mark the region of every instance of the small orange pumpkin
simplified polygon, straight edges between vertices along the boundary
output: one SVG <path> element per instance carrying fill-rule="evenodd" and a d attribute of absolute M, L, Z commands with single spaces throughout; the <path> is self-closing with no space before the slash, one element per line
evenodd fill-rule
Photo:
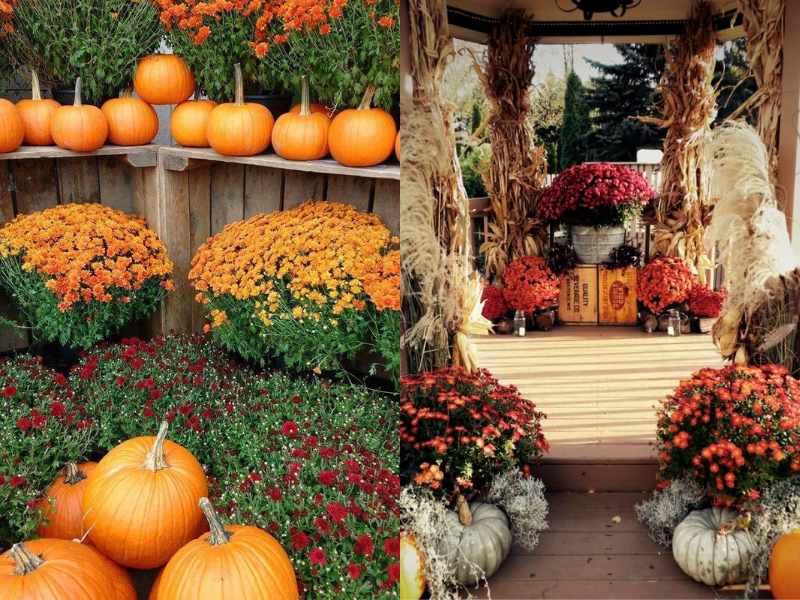
<path fill-rule="evenodd" d="M 769 580 L 772 596 L 778 600 L 800 599 L 800 530 L 783 535 L 780 537 L 773 547 L 770 558 L 769 569 Z"/>
<path fill-rule="evenodd" d="M 272 142 L 275 152 L 282 157 L 291 160 L 316 160 L 325 157 L 328 153 L 328 132 L 330 125 L 330 119 L 324 114 L 310 111 L 309 89 L 307 80 L 304 75 L 301 79 L 301 110 L 297 113 L 287 113 L 280 116 L 275 123 L 272 135 Z"/>
<path fill-rule="evenodd" d="M 157 593 L 159 600 L 237 600 L 244 599 L 297 600 L 299 596 L 295 573 L 286 553 L 277 540 L 259 528 L 250 526 L 222 525 L 208 498 L 201 498 L 200 506 L 210 525 L 210 531 L 184 546 L 170 560 L 162 574 Z M 202 587 L 196 584 L 202 580 Z"/>
<path fill-rule="evenodd" d="M 331 154 L 340 164 L 353 167 L 368 167 L 384 162 L 393 152 L 397 130 L 394 120 L 390 114 L 378 108 L 371 108 L 371 102 L 375 92 L 374 86 L 369 85 L 358 109 L 348 109 L 341 112 L 333 119 L 329 131 L 329 145 Z"/>
<path fill-rule="evenodd" d="M 53 482 L 47 490 L 39 505 L 42 511 L 43 521 L 39 526 L 37 532 L 40 537 L 64 539 L 68 540 L 79 539 L 84 535 L 82 500 L 88 482 L 87 478 L 95 469 L 97 463 L 91 462 L 79 464 L 69 463 L 65 466 L 62 472 Z"/>
<path fill-rule="evenodd" d="M 159 600 L 159 587 L 161 579 L 163 574 L 163 569 L 158 574 L 153 583 L 150 592 L 148 596 L 148 600 Z"/>
<path fill-rule="evenodd" d="M 171 133 L 176 142 L 185 147 L 209 147 L 207 132 L 208 123 L 211 112 L 217 106 L 216 102 L 209 100 L 197 100 L 182 103 L 176 107 L 172 114 L 171 121 Z"/>
<path fill-rule="evenodd" d="M 326 115 L 331 120 L 337 113 L 337 111 L 319 103 L 309 103 L 309 111 L 312 113 L 318 113 Z M 292 106 L 289 112 L 293 114 L 299 114 L 302 109 L 302 103 Z"/>
<path fill-rule="evenodd" d="M 54 99 L 42 99 L 39 80 L 36 71 L 31 70 L 32 90 L 31 99 L 20 100 L 16 105 L 25 127 L 24 144 L 32 146 L 48 146 L 54 143 L 51 132 L 52 114 L 62 105 Z"/>
<path fill-rule="evenodd" d="M 160 105 L 179 104 L 187 100 L 195 92 L 195 79 L 186 62 L 181 58 L 172 54 L 156 55 L 148 56 L 142 59 L 137 66 L 134 81 L 134 87 L 138 96 L 147 103 L 154 105 Z"/>
<path fill-rule="evenodd" d="M 151 143 L 157 134 L 159 127 L 159 120 L 154 108 L 141 99 L 132 97 L 129 92 L 124 92 L 121 97 L 111 99 L 105 102 L 101 109 L 108 122 L 109 130 L 109 141 L 113 144 L 121 146 L 128 146 L 145 145 Z"/>
<path fill-rule="evenodd" d="M 213 109 L 208 120 L 207 135 L 210 146 L 221 155 L 234 156 L 252 156 L 264 152 L 270 144 L 274 120 L 270 111 L 263 105 L 244 102 L 244 90 L 241 66 L 237 63 L 234 68 L 235 78 L 235 102 L 222 104 Z"/>
<path fill-rule="evenodd" d="M 51 130 L 54 141 L 59 147 L 78 152 L 90 152 L 101 148 L 106 142 L 108 135 L 108 124 L 105 116 L 101 110 L 95 106 L 82 104 L 81 93 L 81 80 L 79 77 L 76 82 L 74 106 L 62 106 L 55 110 L 52 121 Z"/>
<path fill-rule="evenodd" d="M 399 131 L 398 131 L 396 136 L 394 149 L 395 147 L 395 153 L 396 157 L 400 162 L 400 155 L 401 157 L 400 148 L 400 135 Z"/>
<path fill-rule="evenodd" d="M 22 118 L 16 106 L 8 100 L 0 99 L 0 123 L 2 123 L 2 127 L 0 127 L 0 153 L 6 153 L 15 151 L 22 145 L 25 135 L 25 126 Z"/>
<path fill-rule="evenodd" d="M 208 495 L 208 484 L 201 465 L 189 451 L 174 442 L 166 440 L 168 424 L 164 421 L 156 437 L 139 437 L 127 440 L 110 451 L 98 464 L 89 481 L 83 500 L 84 520 L 91 543 L 107 557 L 124 566 L 137 569 L 151 569 L 163 566 L 177 550 L 197 535 L 202 521 L 202 514 L 197 505 L 199 498 Z"/>

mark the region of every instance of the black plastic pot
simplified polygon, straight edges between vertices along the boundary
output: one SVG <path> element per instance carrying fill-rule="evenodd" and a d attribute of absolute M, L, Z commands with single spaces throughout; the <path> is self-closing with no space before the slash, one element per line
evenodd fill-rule
<path fill-rule="evenodd" d="M 278 94 L 245 94 L 245 102 L 261 104 L 269 109 L 274 118 L 276 118 L 290 110 L 292 99 L 292 95 Z"/>

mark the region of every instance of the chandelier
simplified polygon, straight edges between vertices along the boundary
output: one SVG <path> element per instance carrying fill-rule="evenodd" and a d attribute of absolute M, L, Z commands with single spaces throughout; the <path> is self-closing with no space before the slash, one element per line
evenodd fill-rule
<path fill-rule="evenodd" d="M 564 12 L 573 12 L 577 10 L 582 10 L 585 21 L 591 20 L 595 13 L 602 13 L 606 12 L 615 17 L 621 17 L 625 15 L 626 11 L 639 5 L 642 0 L 570 0 L 575 7 L 567 9 L 561 8 L 557 0 L 555 0 L 558 8 Z"/>

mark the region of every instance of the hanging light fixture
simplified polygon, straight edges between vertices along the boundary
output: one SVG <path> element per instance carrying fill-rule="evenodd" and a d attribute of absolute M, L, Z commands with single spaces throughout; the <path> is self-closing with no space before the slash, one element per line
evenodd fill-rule
<path fill-rule="evenodd" d="M 567 9 L 561 8 L 557 0 L 555 0 L 558 8 L 564 12 L 573 12 L 577 10 L 582 10 L 585 21 L 591 20 L 595 13 L 609 13 L 615 17 L 621 17 L 625 15 L 626 11 L 639 5 L 642 0 L 570 0 L 575 7 Z"/>

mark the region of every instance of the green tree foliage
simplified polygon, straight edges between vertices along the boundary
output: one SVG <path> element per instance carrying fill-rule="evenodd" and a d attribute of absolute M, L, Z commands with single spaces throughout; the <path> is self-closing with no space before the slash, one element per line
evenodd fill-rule
<path fill-rule="evenodd" d="M 548 162 L 548 172 L 559 172 L 559 144 L 564 113 L 565 80 L 555 76 L 551 71 L 542 83 L 536 86 L 531 92 L 531 109 L 530 120 L 534 133 L 535 143 L 546 150 Z"/>
<path fill-rule="evenodd" d="M 726 119 L 756 91 L 757 85 L 754 78 L 749 75 L 749 65 L 746 53 L 746 44 L 744 38 L 738 38 L 723 45 L 723 60 L 717 62 L 715 73 L 715 80 L 719 90 L 717 123 Z M 749 113 L 745 117 L 751 122 L 756 115 Z"/>
<path fill-rule="evenodd" d="M 563 121 L 560 132 L 559 153 L 559 164 L 562 171 L 571 165 L 583 162 L 587 159 L 587 139 L 591 129 L 591 125 L 589 117 L 589 110 L 585 97 L 585 91 L 582 83 L 577 75 L 572 71 L 567 75 L 564 105 Z"/>

